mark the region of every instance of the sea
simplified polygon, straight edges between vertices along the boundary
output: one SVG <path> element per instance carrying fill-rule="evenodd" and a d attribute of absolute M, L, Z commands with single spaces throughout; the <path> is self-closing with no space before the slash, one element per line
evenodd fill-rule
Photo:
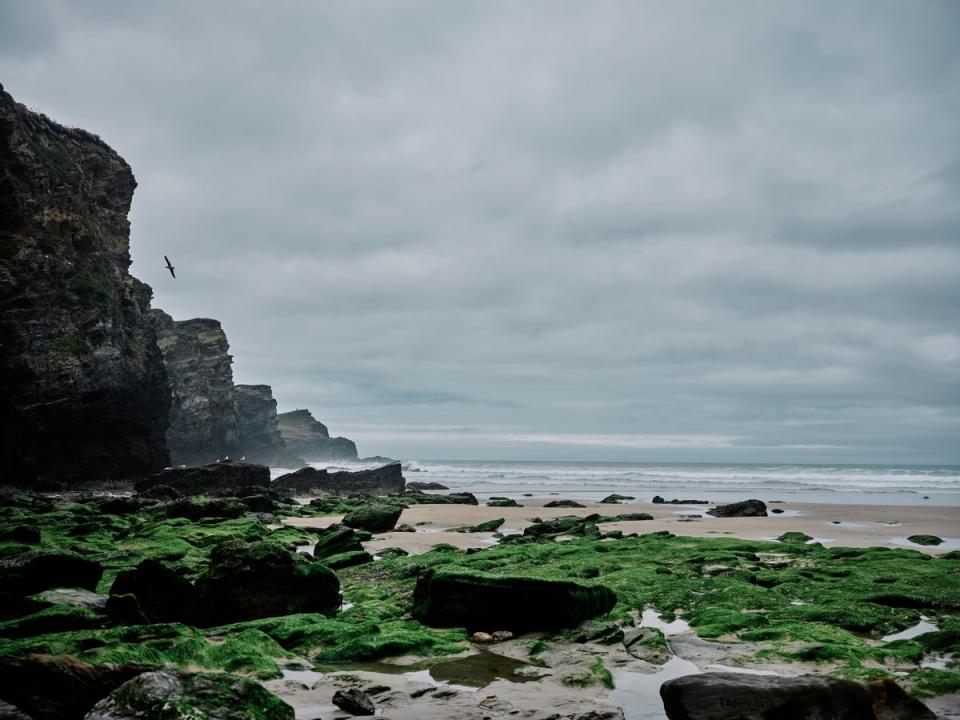
<path fill-rule="evenodd" d="M 675 498 L 726 502 L 756 497 L 761 500 L 853 504 L 960 506 L 960 466 L 801 464 L 716 464 L 694 463 L 486 461 L 401 460 L 406 481 L 437 482 L 454 491 L 469 491 L 480 497 L 558 496 L 580 499 L 598 500 L 612 493 L 648 500 L 657 494 L 668 500 Z M 372 463 L 310 463 L 316 467 L 351 470 L 373 467 Z M 286 471 L 274 468 L 274 477 Z"/>

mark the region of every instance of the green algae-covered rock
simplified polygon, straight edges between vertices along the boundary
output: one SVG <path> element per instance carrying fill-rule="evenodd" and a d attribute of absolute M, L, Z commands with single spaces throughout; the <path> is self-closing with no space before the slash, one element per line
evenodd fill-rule
<path fill-rule="evenodd" d="M 232 539 L 217 546 L 211 551 L 209 571 L 197 581 L 197 588 L 214 625 L 297 613 L 320 612 L 334 612 L 339 605 L 340 584 L 336 574 L 322 563 L 290 551 L 283 545 L 266 541 L 248 543 Z"/>
<path fill-rule="evenodd" d="M 501 497 L 490 497 L 486 503 L 488 507 L 513 507 L 518 508 L 523 506 L 517 502 L 517 501 L 511 498 Z"/>
<path fill-rule="evenodd" d="M 789 531 L 780 535 L 777 540 L 783 543 L 795 543 L 804 544 L 813 539 L 812 537 L 802 532 L 796 531 Z"/>
<path fill-rule="evenodd" d="M 320 561 L 330 568 L 335 570 L 373 562 L 373 557 L 363 549 L 356 551 L 351 551 L 338 554 L 327 557 Z"/>
<path fill-rule="evenodd" d="M 160 671 L 144 673 L 123 684 L 94 706 L 86 720 L 127 720 L 131 718 L 149 718 L 159 720 L 294 720 L 295 715 L 292 707 L 254 681 L 235 675 L 220 673 L 199 673 Z"/>
<path fill-rule="evenodd" d="M 907 538 L 909 542 L 924 546 L 937 546 L 943 543 L 943 541 L 939 536 L 919 534 L 917 535 L 912 535 Z"/>
<path fill-rule="evenodd" d="M 476 524 L 478 525 L 459 528 L 454 529 L 454 532 L 471 533 L 495 532 L 504 524 L 505 520 L 504 518 L 498 518 Z"/>
<path fill-rule="evenodd" d="M 334 524 L 320 531 L 318 540 L 314 548 L 313 556 L 317 558 L 324 558 L 348 552 L 363 551 L 360 537 L 354 529 L 340 524 Z"/>
<path fill-rule="evenodd" d="M 414 617 L 428 626 L 464 626 L 468 628 L 488 628 L 518 631 L 572 627 L 587 619 L 608 613 L 616 605 L 616 596 L 609 588 L 597 585 L 591 586 L 569 581 L 440 570 L 424 574 L 418 579 L 414 593 Z"/>
<path fill-rule="evenodd" d="M 385 532 L 391 530 L 395 527 L 403 509 L 399 506 L 384 504 L 372 504 L 357 509 L 346 515 L 343 520 L 343 525 L 372 532 Z"/>

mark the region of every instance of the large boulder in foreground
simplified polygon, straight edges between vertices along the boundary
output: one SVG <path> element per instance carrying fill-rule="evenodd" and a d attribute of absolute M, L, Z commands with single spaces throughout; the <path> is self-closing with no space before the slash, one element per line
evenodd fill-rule
<path fill-rule="evenodd" d="M 93 707 L 85 720 L 131 720 L 138 718 L 148 720 L 294 720 L 295 714 L 292 707 L 254 681 L 235 675 L 223 673 L 196 673 L 172 671 L 146 672 L 123 684 Z"/>
<path fill-rule="evenodd" d="M 405 491 L 405 482 L 400 463 L 392 463 L 379 468 L 352 472 L 346 471 L 329 472 L 325 469 L 306 467 L 279 477 L 270 486 L 274 491 L 297 496 L 350 496 L 354 495 L 377 496 L 399 494 Z"/>
<path fill-rule="evenodd" d="M 597 585 L 589 586 L 570 581 L 540 579 L 528 577 L 502 576 L 441 570 L 425 573 L 418 578 L 414 593 L 413 616 L 425 625 L 445 627 L 462 626 L 471 629 L 505 629 L 518 632 L 574 627 L 584 620 L 608 613 L 617 603 L 616 595 L 609 588 Z"/>
<path fill-rule="evenodd" d="M 81 720 L 96 703 L 124 683 L 140 674 L 153 668 L 134 664 L 112 665 L 90 665 L 69 656 L 30 654 L 23 658 L 7 657 L 0 659 L 0 699 L 19 708 L 36 720 Z"/>
<path fill-rule="evenodd" d="M 327 427 L 313 417 L 308 409 L 298 409 L 293 411 L 277 415 L 277 422 L 280 433 L 289 452 L 310 461 L 345 460 L 355 460 L 359 457 L 356 446 L 351 440 L 341 437 L 330 437 Z"/>
<path fill-rule="evenodd" d="M 765 503 L 756 499 L 747 500 L 725 505 L 720 505 L 707 511 L 707 514 L 717 517 L 767 517 L 767 509 Z"/>
<path fill-rule="evenodd" d="M 213 492 L 241 496 L 251 495 L 266 490 L 270 485 L 270 474 L 268 466 L 242 462 L 225 461 L 203 465 L 169 468 L 148 477 L 136 483 L 135 488 L 139 493 L 161 485 L 172 488 L 187 496 L 201 495 Z"/>
<path fill-rule="evenodd" d="M 170 405 L 166 376 L 152 325 L 147 318 L 152 290 L 130 275 L 129 212 L 136 181 L 129 165 L 98 136 L 79 129 L 64 127 L 18 103 L 0 85 L 0 475 L 5 485 L 49 489 L 85 482 L 131 480 L 169 464 L 165 435 Z"/>
<path fill-rule="evenodd" d="M 775 717 L 790 720 L 934 720 L 936 716 L 922 704 L 909 696 L 892 681 L 882 681 L 867 687 L 851 680 L 809 675 L 798 677 L 765 676 L 739 673 L 716 673 L 710 672 L 669 680 L 660 687 L 660 694 L 669 720 L 770 720 Z"/>
<path fill-rule="evenodd" d="M 0 592 L 12 595 L 31 595 L 48 589 L 60 587 L 95 590 L 103 572 L 101 565 L 97 562 L 69 552 L 35 551 L 31 550 L 0 559 Z"/>
<path fill-rule="evenodd" d="M 291 614 L 315 612 L 320 613 L 333 612 L 340 606 L 340 583 L 335 573 L 323 564 L 297 553 L 291 552 L 283 545 L 267 541 L 248 543 L 232 539 L 217 546 L 211 552 L 209 570 L 197 582 L 196 586 L 210 618 L 211 624 L 222 624 Z"/>

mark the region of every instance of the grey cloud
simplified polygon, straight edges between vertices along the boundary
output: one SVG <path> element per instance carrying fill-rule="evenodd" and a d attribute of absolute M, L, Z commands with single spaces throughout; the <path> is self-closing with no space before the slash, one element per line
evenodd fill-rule
<path fill-rule="evenodd" d="M 960 12 L 955 2 L 739 3 L 683 2 L 287 3 L 272 9 L 255 2 L 83 3 L 0 0 L 0 80 L 15 97 L 61 121 L 100 133 L 130 161 L 140 182 L 132 211 L 134 272 L 156 288 L 156 304 L 178 317 L 217 316 L 230 336 L 239 381 L 271 383 L 283 408 L 310 406 L 336 433 L 354 433 L 364 452 L 445 456 L 956 462 L 960 428 L 960 209 L 960 151 L 954 123 L 960 112 Z M 625 436 L 704 437 L 702 445 L 650 448 Z M 163 275 L 163 253 L 178 264 L 176 284 Z"/>

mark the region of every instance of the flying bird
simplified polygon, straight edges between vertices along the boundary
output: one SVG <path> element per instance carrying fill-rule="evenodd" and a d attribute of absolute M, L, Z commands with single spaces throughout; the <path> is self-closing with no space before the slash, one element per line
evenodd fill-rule
<path fill-rule="evenodd" d="M 166 268 L 170 271 L 171 275 L 174 279 L 176 278 L 174 270 L 175 269 L 166 255 L 164 255 L 164 258 L 166 262 Z"/>

